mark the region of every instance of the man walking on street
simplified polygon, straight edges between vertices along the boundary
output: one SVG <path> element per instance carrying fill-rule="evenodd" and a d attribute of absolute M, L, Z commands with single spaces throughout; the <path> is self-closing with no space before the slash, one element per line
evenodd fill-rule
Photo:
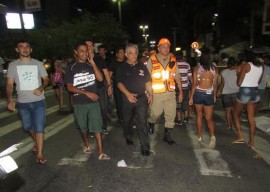
<path fill-rule="evenodd" d="M 90 146 L 89 139 L 88 137 L 90 132 L 94 133 L 97 144 L 99 156 L 98 157 L 99 160 L 108 160 L 111 158 L 109 156 L 103 153 L 102 138 L 101 131 L 102 133 L 102 122 L 101 113 L 98 101 L 99 99 L 97 92 L 96 81 L 102 81 L 103 79 L 102 73 L 101 73 L 93 59 L 93 54 L 88 54 L 87 46 L 83 41 L 75 45 L 74 52 L 76 56 L 76 60 L 73 64 L 69 65 L 66 71 L 65 78 L 66 83 L 68 91 L 73 93 L 74 110 L 74 114 L 76 122 L 81 132 L 82 138 L 84 143 L 83 152 L 86 154 L 91 154 L 93 149 Z"/>
<path fill-rule="evenodd" d="M 132 121 L 135 115 L 136 121 L 137 119 L 138 132 L 141 145 L 141 152 L 143 156 L 150 156 L 150 146 L 148 137 L 147 124 L 147 119 L 148 105 L 151 105 L 153 96 L 151 84 L 151 77 L 145 65 L 137 60 L 138 54 L 138 46 L 134 44 L 130 44 L 126 46 L 126 53 L 127 61 L 122 64 L 121 68 L 118 69 L 117 74 L 117 85 L 119 89 L 122 93 L 123 99 L 123 114 L 125 114 L 123 117 L 123 124 L 124 134 L 126 138 L 127 145 L 133 145 L 132 137 L 133 135 Z"/>
<path fill-rule="evenodd" d="M 110 97 L 112 94 L 112 90 L 111 81 L 109 73 L 108 68 L 106 65 L 106 62 L 100 57 L 96 54 L 94 52 L 94 42 L 91 40 L 86 40 L 85 42 L 87 46 L 88 52 L 89 55 L 93 55 L 93 59 L 99 69 L 102 73 L 104 77 L 104 80 L 100 82 L 97 82 L 97 91 L 99 98 L 99 102 L 101 110 L 103 125 L 102 129 L 104 134 L 108 134 L 107 126 L 108 118 L 107 114 L 108 110 L 107 94 Z"/>
<path fill-rule="evenodd" d="M 24 130 L 29 132 L 34 141 L 35 144 L 32 150 L 33 152 L 37 152 L 37 163 L 43 164 L 47 161 L 43 155 L 43 151 L 44 131 L 46 119 L 45 109 L 46 109 L 45 103 L 44 88 L 48 86 L 49 80 L 48 75 L 44 67 L 42 62 L 36 60 L 31 58 L 31 54 L 32 50 L 28 41 L 22 40 L 17 43 L 16 51 L 19 55 L 19 59 L 15 61 L 10 63 L 8 68 L 6 88 L 7 96 L 7 106 L 9 110 L 14 111 L 15 109 L 15 104 L 12 98 L 13 90 L 13 84 L 16 83 L 16 90 L 18 95 L 17 104 L 18 110 L 23 123 Z"/>
<path fill-rule="evenodd" d="M 125 51 L 123 47 L 120 47 L 116 49 L 116 58 L 114 62 L 110 65 L 109 71 L 111 79 L 113 83 L 113 92 L 115 100 L 116 112 L 117 110 L 118 123 L 120 123 L 121 124 L 123 120 L 122 105 L 122 96 L 121 92 L 117 86 L 117 80 L 116 82 L 117 72 L 119 68 L 121 68 L 122 65 L 125 61 Z"/>
<path fill-rule="evenodd" d="M 171 137 L 171 133 L 174 126 L 174 121 L 176 114 L 176 100 L 175 91 L 176 81 L 179 91 L 178 102 L 182 102 L 183 95 L 182 90 L 181 80 L 181 76 L 178 69 L 175 58 L 169 55 L 170 51 L 170 42 L 167 38 L 163 38 L 159 40 L 158 49 L 159 53 L 150 57 L 148 61 L 147 66 L 152 78 L 153 98 L 153 102 L 150 108 L 149 127 L 149 131 L 152 135 L 154 132 L 154 126 L 156 122 L 160 115 L 164 112 L 165 120 L 165 129 L 164 136 L 163 140 L 171 145 L 176 142 L 174 142 Z"/>

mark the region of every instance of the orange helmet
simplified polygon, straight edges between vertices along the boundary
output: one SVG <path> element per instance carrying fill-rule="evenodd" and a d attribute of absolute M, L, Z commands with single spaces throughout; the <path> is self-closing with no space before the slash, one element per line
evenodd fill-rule
<path fill-rule="evenodd" d="M 162 44 L 166 44 L 171 45 L 170 41 L 166 38 L 161 38 L 159 41 L 158 46 Z"/>

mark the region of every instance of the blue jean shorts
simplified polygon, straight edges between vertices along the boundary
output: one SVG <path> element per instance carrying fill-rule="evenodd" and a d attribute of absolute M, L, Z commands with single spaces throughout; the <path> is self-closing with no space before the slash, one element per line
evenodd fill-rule
<path fill-rule="evenodd" d="M 43 133 L 45 128 L 46 119 L 46 115 L 45 111 L 46 107 L 45 100 L 41 100 L 41 101 L 32 102 L 24 103 L 17 103 L 17 108 L 18 106 L 20 116 L 22 120 L 24 130 L 27 131 L 33 131 L 36 133 Z"/>
<path fill-rule="evenodd" d="M 249 103 L 250 102 L 258 102 L 260 101 L 260 97 L 258 89 L 258 87 L 240 87 L 239 91 L 237 95 L 237 99 L 240 103 L 245 104 Z"/>
<path fill-rule="evenodd" d="M 196 89 L 193 97 L 193 103 L 196 105 L 212 106 L 214 105 L 214 96 L 213 92 L 210 94 L 203 91 L 198 91 Z"/>

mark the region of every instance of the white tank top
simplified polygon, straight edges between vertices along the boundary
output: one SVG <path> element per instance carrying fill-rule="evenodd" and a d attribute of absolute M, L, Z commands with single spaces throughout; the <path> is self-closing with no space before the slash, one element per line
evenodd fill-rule
<path fill-rule="evenodd" d="M 259 67 L 252 65 L 254 64 L 250 62 L 248 63 L 251 67 L 250 71 L 247 73 L 246 74 L 243 81 L 241 85 L 241 87 L 258 87 L 258 82 L 261 76 L 263 68 L 261 67 L 263 66 L 259 66 Z"/>

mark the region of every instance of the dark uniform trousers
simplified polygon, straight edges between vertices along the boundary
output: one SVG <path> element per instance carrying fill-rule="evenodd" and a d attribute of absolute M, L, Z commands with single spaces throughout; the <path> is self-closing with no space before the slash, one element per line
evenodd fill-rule
<path fill-rule="evenodd" d="M 135 103 L 130 103 L 125 95 L 122 95 L 123 102 L 123 106 L 122 110 L 123 114 L 123 125 L 124 135 L 126 138 L 131 140 L 133 136 L 134 131 L 132 126 L 133 126 L 132 122 L 134 117 L 136 118 L 137 125 L 137 129 L 140 141 L 142 151 L 143 150 L 149 150 L 150 146 L 148 136 L 147 122 L 148 108 L 148 101 L 146 96 L 145 94 L 137 97 L 137 102 Z"/>

